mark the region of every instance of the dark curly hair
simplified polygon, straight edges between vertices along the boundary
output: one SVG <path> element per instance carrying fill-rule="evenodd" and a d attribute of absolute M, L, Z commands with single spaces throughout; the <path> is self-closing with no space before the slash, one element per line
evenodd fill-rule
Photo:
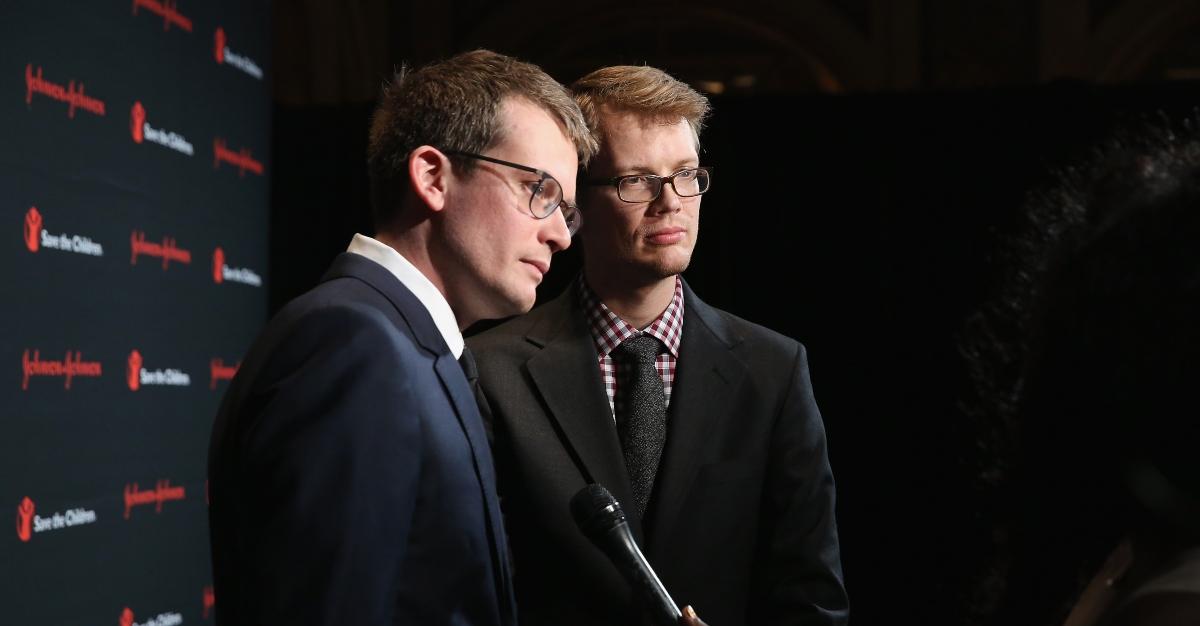
<path fill-rule="evenodd" d="M 1197 396 L 1200 380 L 1200 116 L 1177 123 L 1163 117 L 1121 134 L 1096 150 L 1084 164 L 1064 170 L 1054 186 L 1029 196 L 1016 235 L 1003 242 L 1001 286 L 993 298 L 969 319 L 959 341 L 971 383 L 962 407 L 977 429 L 979 484 L 991 506 L 992 566 L 978 586 L 974 608 L 979 623 L 1059 624 L 1096 568 L 1123 537 L 1148 530 L 1183 544 L 1195 542 L 1200 473 L 1194 449 L 1200 442 Z"/>

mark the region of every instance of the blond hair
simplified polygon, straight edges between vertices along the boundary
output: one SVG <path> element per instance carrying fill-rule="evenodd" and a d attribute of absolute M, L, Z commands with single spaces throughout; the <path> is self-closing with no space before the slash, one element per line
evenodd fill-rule
<path fill-rule="evenodd" d="M 402 66 L 389 85 L 385 86 L 371 123 L 367 156 L 373 214 L 376 227 L 381 228 L 394 219 L 399 210 L 401 183 L 407 176 L 408 156 L 420 145 L 431 145 L 443 151 L 481 153 L 505 139 L 500 117 L 501 104 L 508 97 L 523 98 L 545 110 L 559 123 L 568 139 L 575 145 L 581 167 L 596 153 L 597 145 L 578 107 L 562 86 L 538 67 L 488 50 L 475 50 L 414 70 Z M 452 157 L 455 165 L 468 172 L 475 166 L 474 161 Z"/>
<path fill-rule="evenodd" d="M 600 125 L 600 109 L 605 106 L 621 111 L 627 111 L 659 121 L 673 123 L 681 118 L 687 121 L 691 129 L 695 143 L 699 148 L 699 136 L 711 108 L 707 98 L 689 86 L 659 69 L 646 66 L 611 66 L 596 70 L 575 81 L 568 88 L 582 112 L 588 127 L 599 142 L 604 142 Z"/>

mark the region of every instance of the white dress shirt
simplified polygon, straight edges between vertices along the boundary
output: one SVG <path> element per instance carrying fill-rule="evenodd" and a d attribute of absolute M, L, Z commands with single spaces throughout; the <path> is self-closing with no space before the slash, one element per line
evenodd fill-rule
<path fill-rule="evenodd" d="M 458 359 L 462 354 L 464 347 L 464 340 L 459 328 L 453 311 L 442 293 L 411 263 L 393 248 L 370 237 L 356 233 L 346 251 L 363 256 L 381 265 L 394 275 L 407 288 L 412 292 L 428 311 L 454 357 Z"/>

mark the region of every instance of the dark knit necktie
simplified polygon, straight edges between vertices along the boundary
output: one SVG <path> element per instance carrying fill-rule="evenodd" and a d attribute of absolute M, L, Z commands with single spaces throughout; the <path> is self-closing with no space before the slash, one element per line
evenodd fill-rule
<path fill-rule="evenodd" d="M 473 355 L 468 347 L 464 346 L 463 351 L 458 361 L 463 370 L 465 376 L 473 392 L 475 391 L 478 384 L 478 373 L 475 361 Z"/>
<path fill-rule="evenodd" d="M 633 508 L 639 519 L 643 518 L 651 495 L 666 435 L 666 399 L 662 381 L 655 367 L 660 342 L 651 335 L 641 335 L 623 341 L 614 351 L 625 374 L 617 390 L 617 428 L 635 500 Z"/>

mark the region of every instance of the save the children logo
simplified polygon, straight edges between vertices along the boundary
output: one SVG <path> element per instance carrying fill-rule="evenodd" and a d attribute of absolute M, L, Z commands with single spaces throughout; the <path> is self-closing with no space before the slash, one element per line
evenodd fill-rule
<path fill-rule="evenodd" d="M 263 282 L 261 276 L 249 268 L 231 267 L 227 262 L 226 254 L 220 246 L 213 251 L 213 279 L 215 283 L 233 282 L 261 288 Z"/>
<path fill-rule="evenodd" d="M 133 350 L 128 357 L 126 378 L 128 387 L 133 391 L 137 391 L 140 387 L 141 372 L 143 360 L 141 354 L 137 350 Z"/>
<path fill-rule="evenodd" d="M 217 27 L 214 33 L 214 57 L 218 64 L 231 66 L 258 80 L 262 80 L 263 72 L 256 62 L 249 57 L 238 53 L 230 49 L 228 37 L 222 27 Z"/>
<path fill-rule="evenodd" d="M 160 17 L 163 19 L 163 32 L 168 31 L 172 25 L 190 33 L 192 29 L 192 21 L 178 11 L 176 0 L 133 0 L 132 15 L 137 16 L 140 8 Z"/>
<path fill-rule="evenodd" d="M 166 270 L 171 262 L 190 264 L 192 256 L 190 251 L 179 247 L 174 237 L 164 235 L 159 241 L 147 240 L 146 236 L 144 231 L 134 230 L 131 234 L 131 265 L 136 265 L 139 256 L 144 256 L 161 259 L 162 270 Z"/>
<path fill-rule="evenodd" d="M 63 387 L 67 390 L 71 389 L 73 379 L 77 377 L 100 377 L 102 373 L 102 366 L 100 362 L 83 360 L 81 351 L 67 349 L 64 358 L 60 360 L 41 359 L 40 349 L 25 349 L 22 356 L 22 390 L 27 392 L 33 377 L 60 377 L 64 379 Z"/>
<path fill-rule="evenodd" d="M 97 519 L 96 511 L 77 507 L 61 512 L 55 512 L 47 516 L 37 515 L 35 502 L 30 497 L 25 497 L 17 504 L 16 533 L 19 540 L 24 543 L 29 543 L 35 534 L 95 523 Z"/>
<path fill-rule="evenodd" d="M 17 507 L 16 530 L 18 538 L 23 542 L 28 542 L 32 536 L 32 524 L 35 511 L 35 504 L 29 497 L 24 497 Z"/>
<path fill-rule="evenodd" d="M 41 65 L 35 69 L 31 62 L 25 69 L 26 99 L 27 107 L 32 108 L 33 94 L 38 94 L 60 102 L 65 102 L 68 106 L 67 115 L 68 119 L 74 119 L 76 110 L 81 110 L 103 117 L 106 113 L 106 106 L 103 100 L 86 95 L 83 81 L 77 82 L 73 79 L 69 80 L 66 86 L 45 79 Z"/>
<path fill-rule="evenodd" d="M 224 62 L 224 52 L 227 41 L 227 38 L 224 29 L 221 27 L 217 27 L 214 33 L 214 56 L 217 63 L 222 65 Z"/>
<path fill-rule="evenodd" d="M 131 108 L 130 123 L 131 134 L 134 142 L 140 144 L 147 140 L 191 157 L 194 153 L 194 147 L 184 136 L 176 132 L 160 128 L 153 127 L 147 120 L 147 111 L 144 105 L 139 101 L 135 101 Z"/>
<path fill-rule="evenodd" d="M 37 252 L 39 249 L 39 242 L 43 219 L 36 207 L 30 207 L 26 214 L 25 221 L 24 238 L 27 249 L 31 252 Z"/>
<path fill-rule="evenodd" d="M 218 247 L 214 250 L 213 257 L 213 261 L 212 265 L 214 282 L 218 284 L 222 283 L 224 279 L 224 274 L 223 270 L 225 263 L 225 258 L 223 249 Z"/>
<path fill-rule="evenodd" d="M 138 349 L 133 349 L 129 355 L 127 361 L 126 381 L 130 391 L 137 391 L 144 386 L 159 386 L 182 387 L 190 386 L 190 375 L 177 368 L 161 368 L 151 369 L 144 366 L 144 358 Z"/>
<path fill-rule="evenodd" d="M 135 143 L 142 143 L 144 139 L 144 127 L 146 115 L 145 109 L 140 101 L 135 101 L 131 111 L 131 123 L 130 128 L 132 137 Z"/>
<path fill-rule="evenodd" d="M 61 233 L 56 235 L 44 228 L 44 217 L 34 205 L 26 212 L 23 233 L 26 248 L 31 252 L 36 253 L 43 248 L 99 257 L 103 255 L 103 246 L 86 236 Z"/>
<path fill-rule="evenodd" d="M 185 488 L 181 486 L 172 486 L 169 479 L 161 479 L 156 482 L 154 489 L 141 490 L 137 482 L 125 485 L 123 496 L 124 500 L 124 519 L 129 520 L 131 516 L 131 511 L 135 506 L 154 505 L 156 513 L 161 513 L 164 502 L 173 501 L 179 501 L 185 499 Z"/>
<path fill-rule="evenodd" d="M 264 169 L 262 162 L 255 159 L 249 148 L 243 147 L 236 151 L 229 149 L 225 139 L 218 137 L 213 140 L 214 169 L 219 169 L 222 162 L 234 166 L 238 171 L 239 178 L 244 177 L 247 171 L 260 176 L 263 175 Z"/>
<path fill-rule="evenodd" d="M 140 623 L 135 621 L 135 615 L 131 608 L 124 606 L 118 618 L 118 626 L 177 626 L 183 623 L 183 619 L 180 613 L 173 612 L 167 612 L 161 613 Z"/>

